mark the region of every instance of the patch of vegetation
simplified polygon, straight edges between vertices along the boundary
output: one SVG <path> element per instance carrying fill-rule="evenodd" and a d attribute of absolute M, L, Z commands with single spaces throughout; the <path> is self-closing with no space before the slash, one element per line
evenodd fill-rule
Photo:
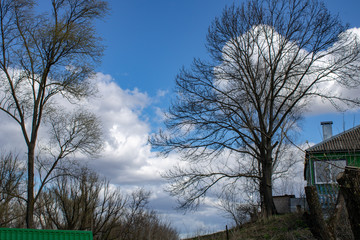
<path fill-rule="evenodd" d="M 310 231 L 304 219 L 302 214 L 294 213 L 284 215 L 274 216 L 267 220 L 258 221 L 253 223 L 247 223 L 238 228 L 236 228 L 229 230 L 229 240 L 273 240 L 315 240 Z M 188 240 L 226 240 L 226 231 L 216 233 L 187 239 Z"/>

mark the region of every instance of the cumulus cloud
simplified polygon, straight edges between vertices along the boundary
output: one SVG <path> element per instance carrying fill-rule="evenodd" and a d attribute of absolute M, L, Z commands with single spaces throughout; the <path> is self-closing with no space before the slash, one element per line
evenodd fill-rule
<path fill-rule="evenodd" d="M 161 89 L 157 91 L 157 97 L 164 97 L 167 93 L 168 95 L 168 91 L 166 90 L 161 90 Z"/>
<path fill-rule="evenodd" d="M 93 99 L 86 103 L 89 108 L 100 118 L 103 125 L 104 141 L 104 149 L 100 158 L 89 162 L 91 166 L 109 178 L 114 184 L 139 184 L 144 181 L 160 181 L 160 177 L 156 165 L 157 160 L 147 142 L 150 126 L 146 119 L 141 118 L 143 109 L 148 107 L 152 100 L 146 93 L 141 92 L 137 89 L 129 90 L 124 90 L 113 80 L 111 76 L 100 73 L 91 81 L 98 86 L 98 97 Z"/>
<path fill-rule="evenodd" d="M 241 81 L 237 81 L 237 78 L 252 79 L 248 75 L 249 68 L 257 78 L 257 85 L 263 86 L 265 90 L 270 88 L 270 80 L 267 76 L 271 68 L 270 63 L 274 62 L 274 58 L 281 54 L 279 60 L 274 77 L 276 91 L 278 91 L 277 101 L 291 104 L 292 99 L 302 96 L 305 89 L 311 88 L 305 92 L 309 97 L 303 99 L 298 104 L 306 107 L 304 113 L 310 115 L 343 111 L 360 106 L 351 101 L 342 101 L 346 99 L 358 101 L 360 90 L 359 86 L 360 78 L 357 74 L 360 68 L 360 58 L 358 54 L 360 43 L 360 28 L 352 28 L 341 34 L 333 45 L 324 51 L 308 51 L 311 49 L 300 48 L 299 44 L 280 35 L 273 27 L 266 25 L 258 25 L 253 27 L 243 34 L 227 42 L 222 51 L 222 63 L 214 68 L 215 72 L 215 77 L 214 87 L 226 92 L 226 96 L 230 94 L 236 99 L 240 99 L 244 102 L 248 101 L 246 88 L 251 82 L 246 84 Z M 247 61 L 251 62 L 251 66 L 243 66 L 245 70 L 237 66 Z M 304 69 L 309 69 L 303 76 Z M 325 99 L 325 97 L 332 97 L 332 99 Z M 290 95 L 294 98 L 285 98 Z M 291 92 L 296 88 L 297 92 Z M 234 82 L 233 76 L 237 77 Z M 300 80 L 301 84 L 297 86 Z"/>

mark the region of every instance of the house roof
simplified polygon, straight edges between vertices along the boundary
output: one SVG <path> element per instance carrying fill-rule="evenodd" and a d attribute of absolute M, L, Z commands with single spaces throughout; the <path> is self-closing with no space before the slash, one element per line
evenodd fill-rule
<path fill-rule="evenodd" d="M 341 133 L 333 136 L 307 149 L 306 152 L 310 153 L 321 152 L 341 152 L 350 151 L 360 151 L 360 125 L 355 127 Z"/>

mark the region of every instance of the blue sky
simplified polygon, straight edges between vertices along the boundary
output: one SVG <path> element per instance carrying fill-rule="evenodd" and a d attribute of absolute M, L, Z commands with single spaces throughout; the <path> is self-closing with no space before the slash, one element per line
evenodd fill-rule
<path fill-rule="evenodd" d="M 193 58 L 207 55 L 204 45 L 207 29 L 213 18 L 221 13 L 222 9 L 226 3 L 231 3 L 231 1 L 220 0 L 196 1 L 192 0 L 178 1 L 171 0 L 167 1 L 124 1 L 109 1 L 111 9 L 110 14 L 105 21 L 99 24 L 99 31 L 107 47 L 100 71 L 111 74 L 122 87 L 127 88 L 137 87 L 142 91 L 146 91 L 150 94 L 154 95 L 158 89 L 172 89 L 174 78 L 181 66 L 190 64 Z"/>
<path fill-rule="evenodd" d="M 176 154 L 171 155 L 166 159 L 158 156 L 147 143 L 147 139 L 161 124 L 161 112 L 167 109 L 174 85 L 175 77 L 183 66 L 188 67 L 195 58 L 208 58 L 205 43 L 208 28 L 215 17 L 220 15 L 224 7 L 233 4 L 233 0 L 109 0 L 110 14 L 103 20 L 97 22 L 97 30 L 106 46 L 102 62 L 96 69 L 97 75 L 94 83 L 99 87 L 99 97 L 88 102 L 88 107 L 101 117 L 106 142 L 104 151 L 99 159 L 90 160 L 89 164 L 110 179 L 111 183 L 118 186 L 126 192 L 140 186 L 152 191 L 150 205 L 163 215 L 185 236 L 189 233 L 224 230 L 226 224 L 230 224 L 211 203 L 217 201 L 214 196 L 195 213 L 184 214 L 173 210 L 177 203 L 163 190 L 166 184 L 160 175 L 164 170 L 169 169 L 179 160 Z M 301 124 L 302 130 L 299 134 L 297 141 L 300 145 L 305 142 L 316 143 L 322 141 L 320 121 L 334 121 L 333 134 L 338 133 L 353 126 L 360 124 L 360 111 L 339 113 L 326 107 L 315 112 L 305 114 Z M 360 7 L 360 0 L 327 0 L 326 4 L 331 12 L 338 13 L 345 23 L 349 23 L 351 27 L 360 27 L 360 18 L 358 14 Z M 4 149 L 16 146 L 21 149 L 20 143 L 24 141 L 20 134 L 13 134 L 17 126 L 12 122 L 0 115 L 0 119 L 4 127 L 0 129 L 0 136 L 9 136 L 5 138 L 0 138 L 0 144 Z M 302 158 L 296 173 L 302 179 Z M 49 0 L 41 0 L 39 8 Z"/>

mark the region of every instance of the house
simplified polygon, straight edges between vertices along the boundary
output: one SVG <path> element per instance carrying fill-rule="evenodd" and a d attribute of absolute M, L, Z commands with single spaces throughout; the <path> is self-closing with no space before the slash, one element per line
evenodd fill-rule
<path fill-rule="evenodd" d="M 295 195 L 284 195 L 280 196 L 273 196 L 273 200 L 278 214 L 282 214 L 299 212 L 304 210 L 308 208 L 307 203 L 305 198 L 296 198 Z"/>
<path fill-rule="evenodd" d="M 337 199 L 339 187 L 336 181 L 337 175 L 344 170 L 345 166 L 355 166 L 360 167 L 360 125 L 336 135 L 332 136 L 332 121 L 329 122 L 322 122 L 321 124 L 323 128 L 323 141 L 311 147 L 306 150 L 304 175 L 307 185 L 316 186 L 320 202 L 324 209 L 330 209 L 335 206 Z"/>

